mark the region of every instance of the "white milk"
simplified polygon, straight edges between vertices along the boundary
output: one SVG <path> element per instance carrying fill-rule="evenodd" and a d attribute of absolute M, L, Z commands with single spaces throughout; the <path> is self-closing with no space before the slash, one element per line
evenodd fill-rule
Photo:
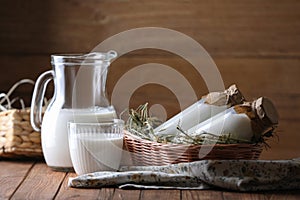
<path fill-rule="evenodd" d="M 70 135 L 70 152 L 73 164 L 75 171 L 78 175 L 99 171 L 109 171 L 113 170 L 115 171 L 119 168 L 122 156 L 123 138 L 123 134 L 117 134 L 95 133 L 80 133 Z"/>
<path fill-rule="evenodd" d="M 247 141 L 251 141 L 253 134 L 254 134 L 251 125 L 251 121 L 249 117 L 244 113 L 239 113 L 239 114 L 233 109 L 235 108 L 230 108 L 221 113 L 195 126 L 187 131 L 190 136 L 200 134 L 204 132 L 213 134 L 218 135 L 230 134 L 232 138 L 239 139 Z"/>
<path fill-rule="evenodd" d="M 223 106 L 218 106 L 212 105 L 205 103 L 205 99 L 200 100 L 184 110 L 171 118 L 156 128 L 154 129 L 154 133 L 158 135 L 175 135 L 178 133 L 177 126 L 180 126 L 181 129 L 186 130 L 187 130 L 202 122 L 219 113 L 227 109 L 229 107 L 225 105 Z"/>
<path fill-rule="evenodd" d="M 67 122 L 97 122 L 109 120 L 116 118 L 116 113 L 112 106 L 107 108 L 89 109 L 61 109 L 59 113 L 56 111 L 60 109 L 51 109 L 45 113 L 43 120 L 41 132 L 42 143 L 42 147 L 45 159 L 48 166 L 55 168 L 72 168 L 72 164 L 69 150 L 68 133 Z"/>

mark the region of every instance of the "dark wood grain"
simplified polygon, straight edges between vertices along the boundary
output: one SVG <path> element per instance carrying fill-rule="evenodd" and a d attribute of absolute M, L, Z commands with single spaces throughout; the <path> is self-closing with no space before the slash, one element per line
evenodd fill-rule
<path fill-rule="evenodd" d="M 62 1 L 58 0 L 41 2 L 36 0 L 29 2 L 4 0 L 0 9 L 1 37 L 0 36 L 1 53 L 17 53 L 22 54 L 27 53 L 72 52 L 88 52 L 107 37 L 132 28 L 149 26 L 170 28 L 186 34 L 192 37 L 202 44 L 208 51 L 214 54 L 239 56 L 250 55 L 278 55 L 299 56 L 300 51 L 299 42 L 299 35 L 300 31 L 299 18 L 300 2 L 296 0 L 289 0 L 285 1 L 275 0 L 262 1 L 258 0 L 245 1 L 231 0 L 225 2 L 200 0 L 178 1 L 169 0 L 163 1 L 114 0 L 110 1 L 99 1 L 89 0 L 84 2 L 76 0 Z"/>
<path fill-rule="evenodd" d="M 223 199 L 225 200 L 238 199 L 261 200 L 265 200 L 266 198 L 266 197 L 263 193 L 259 194 L 261 193 L 247 193 L 231 192 L 223 192 Z"/>
<path fill-rule="evenodd" d="M 115 189 L 113 188 L 102 188 L 98 196 L 98 199 L 103 200 L 108 199 L 112 199 L 114 192 Z"/>
<path fill-rule="evenodd" d="M 0 92 L 7 93 L 10 88 L 18 81 L 22 79 L 31 79 L 35 81 L 38 77 L 38 75 L 47 70 L 51 70 L 50 60 L 50 56 L 36 56 L 32 55 L 28 56 L 19 56 L 11 55 L 9 56 L 0 56 L 0 58 L 4 61 L 1 65 L 0 70 L 1 70 L 0 75 Z M 33 90 L 33 86 L 29 84 L 25 84 L 18 87 L 12 95 L 12 97 L 20 97 L 24 99 L 27 106 L 30 106 L 31 97 Z M 52 91 L 48 91 L 49 96 L 52 95 Z M 19 106 L 18 104 L 13 106 Z"/>
<path fill-rule="evenodd" d="M 140 195 L 141 191 L 139 190 L 129 190 L 115 189 L 113 198 L 111 199 L 116 200 L 136 200 L 140 199 Z"/>
<path fill-rule="evenodd" d="M 269 192 L 265 193 L 265 195 L 268 199 L 277 200 L 285 199 L 288 200 L 298 200 L 300 197 L 298 196 L 300 193 L 299 191 L 287 191 L 283 192 L 277 191 L 279 192 Z"/>
<path fill-rule="evenodd" d="M 161 191 L 157 190 L 142 190 L 141 193 L 140 199 L 146 200 L 161 199 L 166 199 L 179 200 L 181 197 L 180 190 L 165 190 Z"/>
<path fill-rule="evenodd" d="M 223 199 L 222 193 L 221 191 L 205 190 L 198 191 L 196 190 L 182 190 L 181 192 L 182 196 L 181 200 L 201 200 L 218 199 Z"/>
<path fill-rule="evenodd" d="M 34 165 L 34 162 L 28 161 L 30 162 L 21 162 L 1 161 L 0 159 L 0 199 L 9 199 L 22 183 L 25 179 L 32 166 Z"/>
<path fill-rule="evenodd" d="M 66 175 L 65 173 L 57 172 L 51 170 L 48 166 L 43 163 L 40 162 L 35 164 L 30 172 L 22 184 L 18 189 L 13 195 L 11 199 L 30 199 L 34 200 L 39 199 L 53 199 L 60 188 L 61 184 L 64 179 Z"/>
<path fill-rule="evenodd" d="M 300 1 L 296 0 L 248 0 L 244 1 L 234 0 L 222 1 L 189 0 L 185 1 L 173 0 L 158 1 L 122 0 L 97 1 L 93 0 L 50 0 L 42 1 L 2 0 L 0 8 L 0 58 L 1 62 L 0 83 L 0 92 L 5 92 L 17 81 L 23 78 L 35 79 L 44 71 L 51 69 L 50 54 L 55 53 L 89 52 L 97 45 L 110 36 L 129 29 L 149 26 L 170 28 L 190 36 L 202 45 L 214 59 L 222 76 L 225 87 L 235 82 L 250 101 L 259 96 L 268 96 L 274 101 L 280 116 L 280 122 L 277 133 L 278 137 L 271 138 L 269 142 L 271 149 L 262 151 L 261 159 L 288 159 L 300 156 L 300 87 L 299 83 L 300 65 Z M 0 160 L 0 199 L 190 199 L 244 199 L 248 200 L 261 199 L 300 199 L 300 191 L 275 191 L 256 193 L 244 193 L 216 190 L 124 190 L 111 188 L 95 189 L 76 189 L 67 187 L 68 178 L 76 175 L 71 173 L 54 172 L 43 163 Z M 131 69 L 142 64 L 152 62 L 164 64 L 175 69 L 189 81 L 198 98 L 207 92 L 207 86 L 189 63 L 175 55 L 157 50 L 139 50 L 126 55 L 114 62 L 110 69 L 107 86 L 110 99 L 117 81 Z M 130 100 L 130 108 L 149 100 L 151 105 L 159 103 L 165 106 L 168 117 L 181 110 L 174 94 L 164 87 L 153 84 L 139 87 L 133 94 Z M 33 86 L 25 85 L 17 89 L 14 95 L 24 97 L 29 106 Z M 124 96 L 129 91 L 124 91 L 115 102 L 117 109 Z M 183 87 L 175 78 L 171 83 Z M 47 96 L 52 97 L 51 84 Z M 188 102 L 192 99 L 185 96 L 184 101 Z"/>

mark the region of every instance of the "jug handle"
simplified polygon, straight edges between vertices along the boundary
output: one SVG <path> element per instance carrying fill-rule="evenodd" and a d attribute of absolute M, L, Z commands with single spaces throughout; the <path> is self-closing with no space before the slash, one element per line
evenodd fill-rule
<path fill-rule="evenodd" d="M 36 131 L 40 131 L 41 130 L 42 116 L 42 109 L 43 101 L 46 89 L 46 87 L 49 81 L 53 79 L 54 73 L 52 69 L 41 74 L 36 81 L 34 88 L 33 94 L 32 96 L 31 105 L 30 120 L 32 128 Z"/>

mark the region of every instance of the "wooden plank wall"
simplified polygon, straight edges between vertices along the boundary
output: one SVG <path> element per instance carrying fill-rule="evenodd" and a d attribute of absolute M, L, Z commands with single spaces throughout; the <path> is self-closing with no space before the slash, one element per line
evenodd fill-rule
<path fill-rule="evenodd" d="M 247 98 L 251 100 L 259 96 L 267 96 L 274 100 L 280 115 L 280 124 L 278 133 L 280 140 L 271 142 L 272 149 L 264 152 L 262 158 L 273 158 L 277 159 L 299 157 L 300 149 L 299 141 L 300 137 L 300 88 L 299 84 L 300 66 L 300 1 L 296 0 L 248 0 L 244 1 L 234 0 L 221 1 L 213 0 L 209 1 L 201 0 L 167 0 L 163 1 L 155 0 L 150 1 L 140 0 L 50 0 L 42 1 L 34 0 L 26 1 L 18 0 L 14 1 L 2 0 L 0 8 L 0 58 L 1 62 L 0 81 L 0 91 L 7 91 L 12 84 L 18 80 L 24 78 L 36 79 L 40 73 L 51 68 L 50 63 L 50 54 L 55 53 L 89 52 L 99 43 L 110 36 L 129 29 L 140 27 L 160 27 L 169 28 L 183 33 L 191 37 L 201 44 L 209 53 L 217 64 L 223 78 L 225 87 L 234 82 L 238 85 Z M 120 58 L 112 64 L 108 82 L 108 93 L 110 94 L 121 73 L 139 64 L 150 62 L 162 63 L 177 69 L 182 69 L 184 74 L 194 87 L 198 87 L 197 93 L 198 97 L 206 93 L 207 89 L 202 79 L 193 75 L 188 64 L 177 56 L 154 50 L 143 50 L 133 52 Z M 157 87 L 150 88 L 145 87 L 136 92 L 131 104 L 136 105 L 146 100 L 159 101 L 159 99 L 169 105 L 169 115 L 176 113 L 179 109 L 175 99 L 170 100 L 168 91 Z M 18 89 L 16 95 L 26 96 L 28 103 L 32 92 L 30 85 Z"/>

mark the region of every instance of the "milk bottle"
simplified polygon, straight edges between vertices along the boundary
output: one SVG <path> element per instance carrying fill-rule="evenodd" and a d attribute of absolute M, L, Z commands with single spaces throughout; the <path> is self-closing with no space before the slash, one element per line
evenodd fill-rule
<path fill-rule="evenodd" d="M 176 115 L 158 127 L 153 130 L 156 135 L 175 135 L 178 133 L 177 126 L 184 130 L 187 130 L 202 122 L 211 117 L 219 113 L 236 104 L 241 104 L 245 100 L 243 96 L 236 86 L 237 85 L 231 85 L 227 90 L 220 92 L 212 92 L 205 96 L 197 102 L 192 105 Z"/>

